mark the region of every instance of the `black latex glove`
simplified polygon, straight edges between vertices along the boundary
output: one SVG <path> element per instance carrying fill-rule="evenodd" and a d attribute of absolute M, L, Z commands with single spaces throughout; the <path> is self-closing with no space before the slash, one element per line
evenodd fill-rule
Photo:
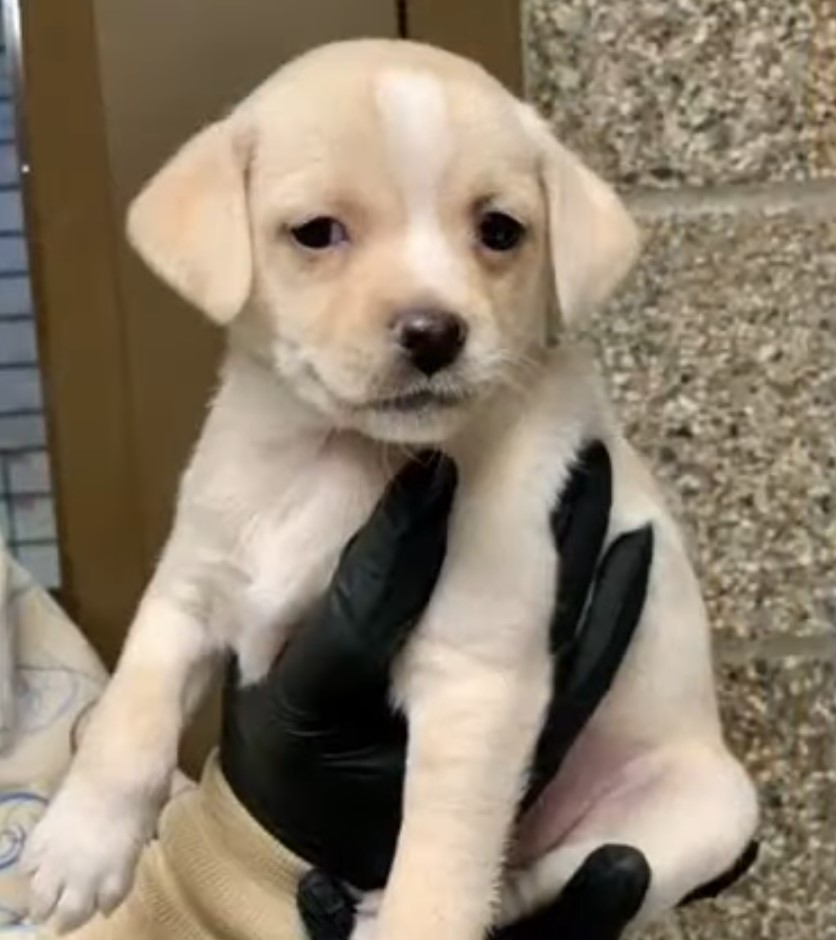
<path fill-rule="evenodd" d="M 395 482 L 367 525 L 348 548 L 321 611 L 298 635 L 262 684 L 240 691 L 233 682 L 226 688 L 221 763 L 234 792 L 266 829 L 316 867 L 300 888 L 300 908 L 314 940 L 347 937 L 353 920 L 352 904 L 339 881 L 365 889 L 383 886 L 392 860 L 399 826 L 406 740 L 405 723 L 388 705 L 388 669 L 429 597 L 443 558 L 447 516 L 454 486 L 454 472 L 443 459 L 432 466 L 414 464 Z M 551 646 L 561 654 L 554 699 L 538 749 L 526 805 L 533 801 L 550 778 L 611 683 L 641 614 L 652 552 L 652 534 L 648 528 L 620 537 L 600 558 L 612 500 L 609 456 L 599 443 L 588 446 L 553 516 L 552 527 L 562 560 Z M 597 884 L 602 869 L 624 872 L 623 853 L 639 865 L 616 915 L 632 905 L 626 922 L 640 905 L 647 885 L 646 865 L 635 850 L 609 846 L 592 869 Z M 519 928 L 539 930 L 518 937 L 540 937 L 540 925 L 532 922 Z M 613 936 L 592 932 L 587 937 Z"/>

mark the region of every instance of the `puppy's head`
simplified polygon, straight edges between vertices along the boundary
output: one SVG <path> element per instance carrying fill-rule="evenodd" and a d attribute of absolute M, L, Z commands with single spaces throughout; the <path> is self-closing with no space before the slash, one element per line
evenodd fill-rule
<path fill-rule="evenodd" d="M 377 438 L 417 443 L 442 440 L 458 427 L 473 406 L 504 385 L 518 383 L 525 366 L 544 344 L 550 310 L 558 309 L 564 321 L 575 320 L 604 300 L 633 262 L 637 240 L 633 225 L 614 193 L 552 138 L 541 121 L 475 64 L 435 49 L 405 42 L 355 41 L 321 48 L 286 66 L 223 120 L 202 130 L 154 177 L 130 208 L 128 229 L 131 242 L 154 271 L 213 319 L 232 328 L 304 399 L 337 425 L 355 427 Z"/>

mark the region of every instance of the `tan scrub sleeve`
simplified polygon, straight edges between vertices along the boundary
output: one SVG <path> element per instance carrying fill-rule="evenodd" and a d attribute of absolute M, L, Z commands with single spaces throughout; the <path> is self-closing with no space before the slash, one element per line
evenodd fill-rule
<path fill-rule="evenodd" d="M 308 866 L 278 844 L 250 817 L 232 793 L 220 771 L 216 754 L 207 761 L 201 782 L 174 797 L 163 812 L 158 838 L 146 848 L 141 858 L 134 886 L 126 900 L 109 918 L 99 917 L 63 938 L 74 940 L 168 940 L 307 940 L 295 904 L 297 882 Z M 37 936 L 45 939 L 54 935 L 44 931 Z"/>

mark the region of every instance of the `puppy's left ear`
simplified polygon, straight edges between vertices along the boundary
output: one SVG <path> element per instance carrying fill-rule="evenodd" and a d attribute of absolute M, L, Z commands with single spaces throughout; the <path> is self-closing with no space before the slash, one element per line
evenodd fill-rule
<path fill-rule="evenodd" d="M 638 229 L 615 191 L 583 164 L 579 158 L 555 139 L 545 122 L 528 106 L 523 106 L 523 120 L 540 151 L 542 179 L 547 201 L 549 242 L 559 309 L 564 324 L 576 323 L 603 304 L 632 267 L 638 255 L 640 244 Z"/>

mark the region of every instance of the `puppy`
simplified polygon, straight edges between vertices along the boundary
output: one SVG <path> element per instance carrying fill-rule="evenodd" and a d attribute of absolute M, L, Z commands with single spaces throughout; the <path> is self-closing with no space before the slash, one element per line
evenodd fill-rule
<path fill-rule="evenodd" d="M 376 920 L 357 927 L 387 940 L 479 940 L 494 921 L 515 917 L 552 899 L 588 854 L 604 842 L 630 843 L 645 852 L 654 873 L 642 918 L 669 907 L 691 888 L 723 871 L 751 837 L 757 812 L 751 784 L 723 743 L 713 689 L 709 635 L 697 585 L 679 535 L 649 474 L 614 426 L 591 366 L 575 350 L 548 341 L 556 325 L 573 323 L 605 301 L 634 262 L 637 232 L 616 194 L 550 136 L 544 124 L 476 65 L 439 50 L 405 42 L 357 41 L 321 48 L 285 66 L 224 119 L 202 130 L 153 178 L 128 213 L 129 239 L 152 270 L 229 334 L 220 385 L 180 491 L 173 531 L 128 636 L 122 659 L 62 788 L 32 841 L 29 854 L 36 917 L 54 912 L 64 928 L 119 903 L 170 784 L 181 730 L 220 654 L 232 647 L 246 683 L 261 678 L 286 637 L 324 588 L 346 541 L 365 519 L 406 450 L 420 444 L 444 447 L 461 473 L 446 561 L 432 601 L 394 679 L 411 730 L 403 821 L 394 865 Z M 639 634 L 610 693 L 522 828 L 512 865 L 504 852 L 548 697 L 551 663 L 547 640 L 557 562 L 547 521 L 553 502 L 582 443 L 595 436 L 607 442 L 614 465 L 611 534 L 650 523 L 656 556 Z"/>

